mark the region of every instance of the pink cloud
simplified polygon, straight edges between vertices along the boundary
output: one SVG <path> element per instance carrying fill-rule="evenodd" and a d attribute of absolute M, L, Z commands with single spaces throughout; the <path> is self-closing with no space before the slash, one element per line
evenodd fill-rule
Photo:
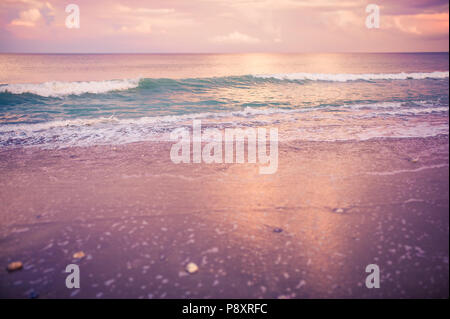
<path fill-rule="evenodd" d="M 260 39 L 241 33 L 237 31 L 233 32 L 223 36 L 216 36 L 211 39 L 211 41 L 215 43 L 230 44 L 239 44 L 243 43 L 248 44 L 255 44 L 260 42 Z"/>
<path fill-rule="evenodd" d="M 10 25 L 15 26 L 24 26 L 31 27 L 36 25 L 36 22 L 42 18 L 41 14 L 39 10 L 35 8 L 33 8 L 28 10 L 20 12 L 20 17 L 11 21 Z"/>
<path fill-rule="evenodd" d="M 81 29 L 67 29 L 64 22 L 67 15 L 64 10 L 68 1 L 58 0 L 3 0 L 0 4 L 0 51 L 69 52 L 239 52 L 243 51 L 276 52 L 409 51 L 448 51 L 448 2 L 437 0 L 386 1 L 380 0 L 381 11 L 381 29 L 369 30 L 364 26 L 366 0 L 319 0 L 315 1 L 299 0 L 166 0 L 95 1 L 83 0 L 72 1 L 80 6 Z"/>

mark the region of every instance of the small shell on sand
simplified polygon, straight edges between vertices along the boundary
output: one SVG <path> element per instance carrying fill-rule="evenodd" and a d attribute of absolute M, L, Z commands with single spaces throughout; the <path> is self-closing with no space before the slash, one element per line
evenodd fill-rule
<path fill-rule="evenodd" d="M 10 273 L 11 272 L 22 269 L 23 267 L 23 263 L 19 261 L 14 261 L 16 262 L 12 262 L 8 264 L 7 269 Z"/>
<path fill-rule="evenodd" d="M 197 272 L 199 268 L 198 267 L 195 263 L 191 262 L 189 263 L 188 263 L 186 267 L 186 271 L 191 274 L 195 273 Z"/>
<path fill-rule="evenodd" d="M 82 251 L 78 251 L 80 252 L 77 252 L 73 254 L 73 258 L 81 259 L 81 258 L 85 257 L 85 253 Z"/>

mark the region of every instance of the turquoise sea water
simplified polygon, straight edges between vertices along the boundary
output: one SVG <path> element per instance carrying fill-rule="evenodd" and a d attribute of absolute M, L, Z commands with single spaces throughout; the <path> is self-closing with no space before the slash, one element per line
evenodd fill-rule
<path fill-rule="evenodd" d="M 121 143 L 167 138 L 167 132 L 181 125 L 188 125 L 193 118 L 203 119 L 206 126 L 222 127 L 237 126 L 277 126 L 283 139 L 327 140 L 357 140 L 373 138 L 408 137 L 419 137 L 448 134 L 449 89 L 448 53 L 419 54 L 283 54 L 203 55 L 0 55 L 0 148 L 27 145 L 51 147 L 80 146 Z"/>

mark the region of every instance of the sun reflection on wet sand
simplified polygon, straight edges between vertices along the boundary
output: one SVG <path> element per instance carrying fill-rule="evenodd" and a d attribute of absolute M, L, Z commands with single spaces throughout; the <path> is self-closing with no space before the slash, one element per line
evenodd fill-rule
<path fill-rule="evenodd" d="M 261 297 L 278 298 L 337 297 L 397 297 L 438 296 L 448 289 L 448 272 L 438 270 L 448 267 L 448 201 L 448 166 L 435 166 L 446 156 L 448 164 L 448 140 L 432 137 L 425 143 L 421 140 L 322 143 L 294 141 L 283 143 L 280 148 L 278 172 L 272 175 L 260 175 L 256 164 L 173 164 L 168 157 L 170 145 L 166 143 L 139 143 L 114 147 L 106 146 L 60 150 L 20 150 L 1 153 L 0 173 L 6 177 L 0 182 L 2 206 L 9 214 L 2 214 L 1 238 L 11 243 L 0 251 L 0 262 L 5 263 L 11 255 L 24 260 L 24 269 L 35 269 L 23 273 L 27 280 L 25 286 L 39 278 L 43 282 L 39 288 L 43 296 L 65 297 L 68 292 L 55 283 L 51 270 L 70 262 L 73 253 L 82 250 L 87 255 L 82 264 L 93 285 L 81 291 L 79 297 L 111 296 L 122 297 L 140 297 L 142 281 L 153 298 L 178 297 Z M 378 263 L 383 273 L 383 290 L 369 290 L 364 287 L 365 265 Z M 13 284 L 17 275 L 0 275 L 0 282 L 10 296 L 23 294 L 24 286 Z M 421 160 L 422 170 L 415 170 L 418 164 L 404 159 L 406 155 L 424 154 L 435 154 Z M 194 262 L 200 267 L 195 277 L 183 273 L 187 262 Z M 383 175 L 370 172 L 395 172 Z"/>

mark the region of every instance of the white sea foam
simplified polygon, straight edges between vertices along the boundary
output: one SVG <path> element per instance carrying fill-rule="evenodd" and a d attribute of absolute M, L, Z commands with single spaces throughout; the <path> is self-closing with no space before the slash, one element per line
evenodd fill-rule
<path fill-rule="evenodd" d="M 275 74 L 267 74 L 253 75 L 258 78 L 268 79 L 272 78 L 280 80 L 304 80 L 319 81 L 342 82 L 362 80 L 399 80 L 416 79 L 420 80 L 429 78 L 440 79 L 449 78 L 449 72 L 434 71 L 436 72 L 414 73 L 382 73 L 360 74 L 332 74 L 310 73 L 297 73 Z"/>
<path fill-rule="evenodd" d="M 246 118 L 259 115 L 267 115 L 279 113 L 297 113 L 303 110 L 295 110 L 291 109 L 287 110 L 275 108 L 261 109 L 246 107 L 245 109 L 237 111 L 223 112 L 209 112 L 189 114 L 179 115 L 172 115 L 134 118 L 122 119 L 118 119 L 114 116 L 108 117 L 102 117 L 90 119 L 82 119 L 60 120 L 41 123 L 23 124 L 16 124 L 0 125 L 0 133 L 10 132 L 14 131 L 19 132 L 26 132 L 39 131 L 61 127 L 70 127 L 87 126 L 92 127 L 99 124 L 112 124 L 128 126 L 133 125 L 144 125 L 167 124 L 193 120 L 196 119 L 217 119 L 229 117 L 242 117 Z"/>
<path fill-rule="evenodd" d="M 86 93 L 94 93 L 96 94 L 119 90 L 125 90 L 138 87 L 140 79 L 122 79 L 120 80 L 90 81 L 86 82 L 62 82 L 56 81 L 33 84 L 29 83 L 21 84 L 7 84 L 0 87 L 0 92 L 7 92 L 17 94 L 30 93 L 46 97 L 58 97 L 70 95 L 78 95 Z"/>
<path fill-rule="evenodd" d="M 396 170 L 392 171 L 372 172 L 368 172 L 365 174 L 372 175 L 378 175 L 382 176 L 395 175 L 405 173 L 412 173 L 425 170 L 440 168 L 446 167 L 450 166 L 447 164 L 438 164 L 434 165 L 422 166 L 421 167 L 413 169 Z M 411 202 L 411 200 L 410 200 L 409 200 L 404 203 Z"/>
<path fill-rule="evenodd" d="M 283 109 L 272 108 L 266 109 L 251 108 L 235 111 L 160 116 L 123 119 L 112 117 L 105 117 L 93 119 L 73 119 L 31 124 L 14 124 L 0 125 L 0 145 L 9 145 L 36 146 L 48 148 L 113 144 L 121 144 L 151 140 L 168 141 L 170 132 L 177 127 L 191 127 L 193 119 L 201 119 L 205 128 L 212 127 L 223 129 L 229 127 L 280 126 L 280 140 L 338 141 L 351 140 L 364 140 L 376 138 L 429 137 L 448 133 L 448 119 L 441 114 L 448 113 L 448 106 L 433 106 L 426 102 L 415 102 L 416 106 L 406 105 L 399 102 L 373 103 L 372 104 L 348 105 L 333 108 Z M 428 117 L 417 121 L 417 114 L 423 114 Z M 400 116 L 404 120 L 396 120 Z"/>
<path fill-rule="evenodd" d="M 128 127 L 135 125 L 146 125 L 155 128 L 161 127 L 167 125 L 190 121 L 197 119 L 207 120 L 236 119 L 240 119 L 246 120 L 260 116 L 268 116 L 280 114 L 297 114 L 317 111 L 321 111 L 321 107 L 314 107 L 293 109 L 271 108 L 257 108 L 247 107 L 242 110 L 223 112 L 208 112 L 179 115 L 149 116 L 137 118 L 126 118 L 120 119 L 113 116 L 88 119 L 78 119 L 58 120 L 40 123 L 22 124 L 14 124 L 0 125 L 0 133 L 11 132 L 37 132 L 50 129 L 76 127 L 95 127 L 99 125 L 113 124 Z M 430 106 L 427 101 L 420 102 L 415 102 L 418 107 L 403 107 L 404 103 L 400 102 L 384 102 L 380 103 L 344 105 L 339 107 L 327 108 L 323 116 L 315 115 L 314 119 L 323 119 L 335 116 L 333 111 L 349 110 L 354 111 L 364 110 L 359 113 L 352 113 L 352 116 L 361 118 L 376 117 L 382 115 L 391 115 L 395 116 L 440 113 L 449 113 L 449 106 Z"/>

